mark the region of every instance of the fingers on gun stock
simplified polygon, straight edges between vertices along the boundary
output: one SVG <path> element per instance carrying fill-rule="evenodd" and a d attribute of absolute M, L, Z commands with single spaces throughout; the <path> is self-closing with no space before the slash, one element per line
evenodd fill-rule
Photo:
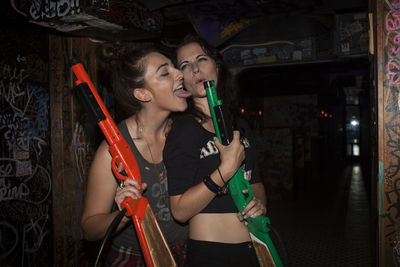
<path fill-rule="evenodd" d="M 120 162 L 117 168 L 117 170 L 120 176 L 119 177 L 119 187 L 122 189 L 126 188 L 128 186 L 132 186 L 134 189 L 134 191 L 133 191 L 136 197 L 133 199 L 137 199 L 141 197 L 141 192 L 147 188 L 147 184 L 145 183 L 143 183 L 139 184 L 139 182 L 133 179 L 128 179 L 128 176 L 126 172 L 123 167 L 123 163 L 121 162 Z"/>

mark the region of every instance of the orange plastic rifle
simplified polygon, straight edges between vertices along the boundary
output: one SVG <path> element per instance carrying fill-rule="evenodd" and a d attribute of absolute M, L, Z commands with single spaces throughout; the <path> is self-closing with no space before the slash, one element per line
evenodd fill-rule
<path fill-rule="evenodd" d="M 77 59 L 72 59 L 72 69 L 76 77 L 75 86 L 83 101 L 94 117 L 106 138 L 109 145 L 109 151 L 112 157 L 111 168 L 116 177 L 122 181 L 126 179 L 134 179 L 141 185 L 141 176 L 139 167 L 135 158 L 130 149 L 128 144 L 119 131 L 83 66 Z M 177 266 L 164 236 L 161 230 L 147 198 L 143 197 L 135 200 L 128 197 L 122 202 L 121 207 L 127 210 L 125 215 L 132 217 L 135 228 L 146 264 L 149 267 Z M 123 168 L 122 172 L 117 169 L 122 164 Z"/>

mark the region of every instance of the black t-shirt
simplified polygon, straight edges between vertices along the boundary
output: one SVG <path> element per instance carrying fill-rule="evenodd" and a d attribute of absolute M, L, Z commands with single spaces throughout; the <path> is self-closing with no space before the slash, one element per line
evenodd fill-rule
<path fill-rule="evenodd" d="M 170 196 L 183 194 L 188 189 L 202 182 L 205 177 L 217 169 L 220 163 L 220 159 L 219 152 L 215 145 L 213 139 L 216 135 L 208 131 L 201 126 L 192 115 L 185 115 L 176 119 L 168 135 L 163 153 L 164 163 L 167 169 L 168 177 L 168 191 Z M 254 139 L 248 126 L 243 120 L 237 120 L 238 129 L 244 137 L 245 153 L 246 159 L 242 168 L 245 178 L 251 183 L 261 182 L 256 165 L 254 143 Z M 206 208 L 201 211 L 201 213 L 230 213 L 238 211 L 229 193 L 221 196 L 216 196 Z"/>

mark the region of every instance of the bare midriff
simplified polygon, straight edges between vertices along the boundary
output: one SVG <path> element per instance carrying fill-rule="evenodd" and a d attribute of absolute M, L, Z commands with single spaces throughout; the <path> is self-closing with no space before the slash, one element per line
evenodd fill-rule
<path fill-rule="evenodd" d="M 189 237 L 194 240 L 198 240 L 216 242 L 237 244 L 238 243 L 246 242 L 251 240 L 247 228 L 243 222 L 240 222 L 238 217 L 236 213 L 201 213 L 193 217 L 190 221 L 190 230 Z"/>

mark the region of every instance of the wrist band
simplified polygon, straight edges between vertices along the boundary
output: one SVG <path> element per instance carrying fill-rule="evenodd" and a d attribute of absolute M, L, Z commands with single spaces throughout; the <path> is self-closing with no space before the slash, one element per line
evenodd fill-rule
<path fill-rule="evenodd" d="M 220 195 L 222 192 L 223 188 L 218 186 L 212 179 L 211 180 L 210 174 L 203 179 L 204 184 L 206 185 L 209 190 L 218 195 Z"/>
<path fill-rule="evenodd" d="M 222 187 L 219 186 L 211 179 L 210 174 L 203 179 L 204 184 L 206 185 L 208 189 L 217 195 L 222 195 L 227 193 L 227 184 L 223 184 L 225 185 Z"/>

